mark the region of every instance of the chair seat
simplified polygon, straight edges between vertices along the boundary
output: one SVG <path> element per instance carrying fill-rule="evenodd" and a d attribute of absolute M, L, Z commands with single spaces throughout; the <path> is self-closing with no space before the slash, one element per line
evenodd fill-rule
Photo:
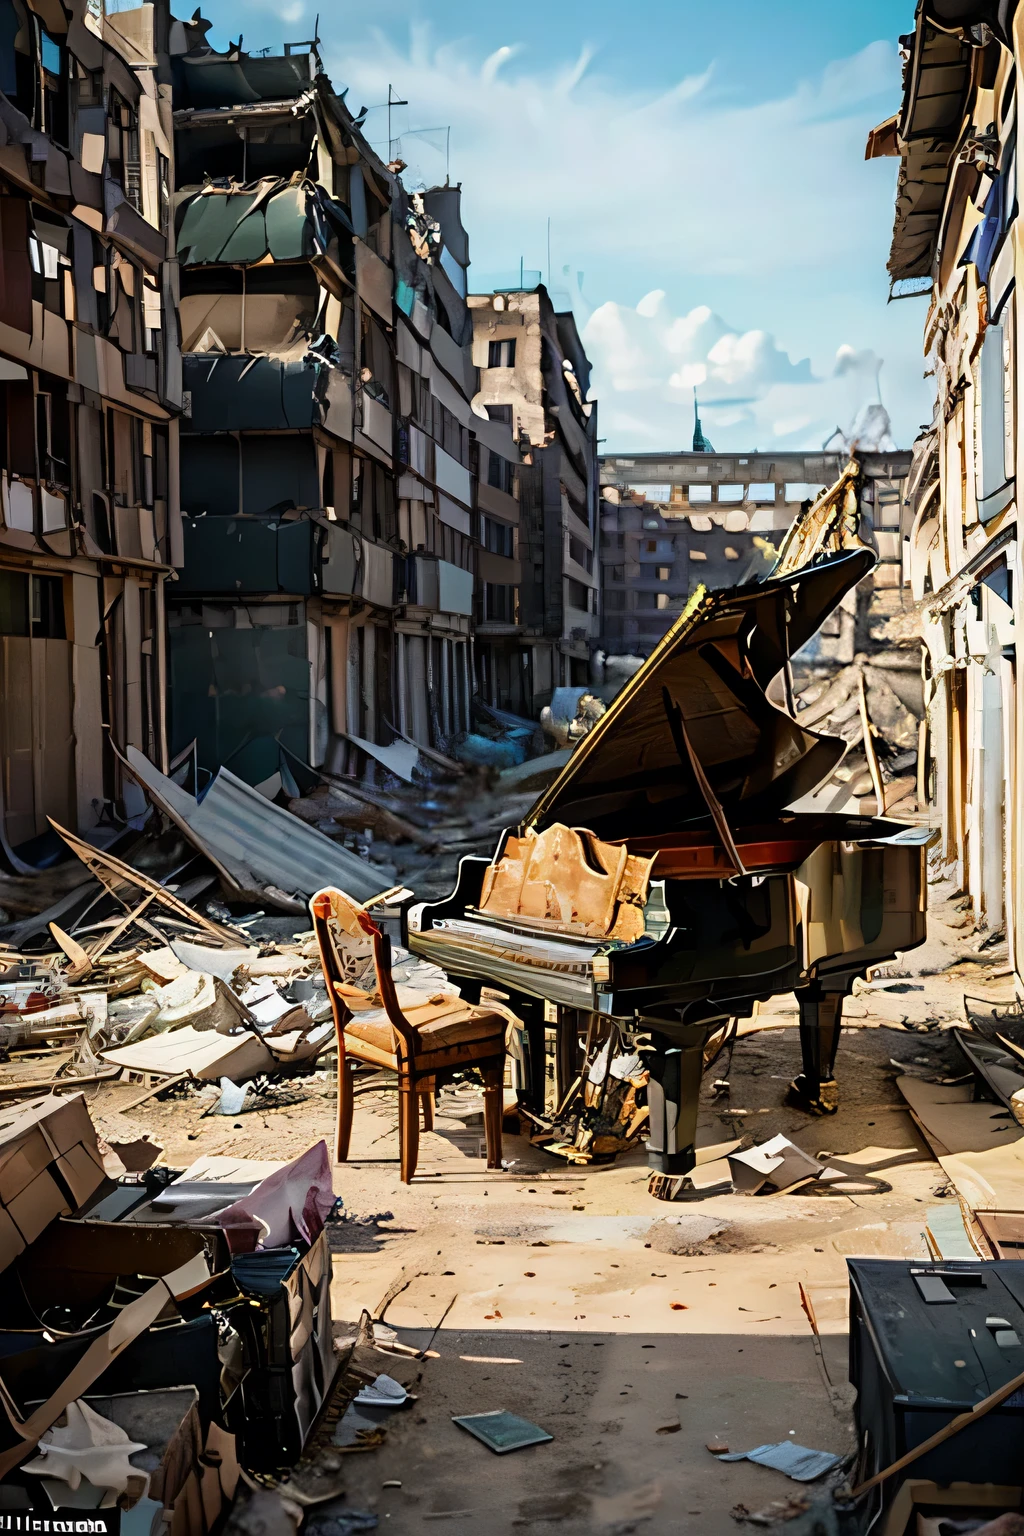
<path fill-rule="evenodd" d="M 445 1049 L 493 1042 L 495 1052 L 502 1049 L 508 1021 L 501 1013 L 469 1004 L 457 997 L 438 995 L 426 997 L 421 993 L 423 1001 L 403 1005 L 403 1013 L 420 1038 L 424 1052 L 432 1054 Z M 345 1038 L 353 1042 L 361 1041 L 379 1051 L 395 1054 L 395 1036 L 384 1009 L 372 1006 L 353 1009 L 353 1016 L 345 1025 Z"/>

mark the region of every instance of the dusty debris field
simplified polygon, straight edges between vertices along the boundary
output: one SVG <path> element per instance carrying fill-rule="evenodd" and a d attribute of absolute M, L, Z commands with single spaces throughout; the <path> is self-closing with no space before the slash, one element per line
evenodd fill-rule
<path fill-rule="evenodd" d="M 650 1198 L 644 1154 L 638 1150 L 605 1167 L 568 1167 L 516 1135 L 504 1137 L 505 1172 L 486 1171 L 479 1128 L 439 1115 L 410 1188 L 399 1183 L 395 1094 L 386 1089 L 358 1094 L 351 1159 L 334 1172 L 348 1219 L 332 1226 L 334 1318 L 348 1394 L 361 1376 L 385 1372 L 409 1388 L 411 1400 L 391 1414 L 325 1422 L 306 1473 L 345 1487 L 345 1508 L 378 1514 L 381 1528 L 397 1532 L 434 1528 L 485 1533 L 555 1525 L 566 1531 L 734 1532 L 738 1518 L 801 1495 L 802 1485 L 750 1462 L 720 1463 L 705 1447 L 713 1440 L 739 1450 L 782 1439 L 843 1454 L 853 1449 L 852 1403 L 846 1381 L 846 1255 L 927 1256 L 927 1211 L 949 1201 L 945 1179 L 895 1087 L 896 1061 L 943 1070 L 956 1061 L 947 1027 L 963 1020 L 963 993 L 1007 999 L 1011 988 L 998 944 L 981 947 L 947 888 L 932 886 L 931 938 L 877 988 L 853 998 L 839 1061 L 841 1108 L 834 1118 L 811 1120 L 782 1102 L 799 1057 L 792 1000 L 777 999 L 705 1078 L 699 1141 L 709 1147 L 746 1135 L 757 1143 L 781 1131 L 808 1152 L 850 1153 L 868 1147 L 917 1148 L 915 1160 L 885 1171 L 880 1189 L 866 1193 L 725 1195 L 670 1205 Z M 164 1147 L 164 1161 L 181 1168 L 205 1153 L 285 1160 L 332 1132 L 334 1101 L 324 1073 L 282 1084 L 275 1104 L 231 1116 L 211 1114 L 207 1097 L 154 1098 L 124 1116 L 119 1107 L 138 1097 L 138 1083 L 86 1086 L 90 1110 L 101 1135 L 121 1143 L 145 1132 Z M 452 1417 L 502 1408 L 546 1429 L 552 1440 L 499 1457 L 452 1423 Z M 800 1282 L 811 1297 L 823 1338 L 823 1363 L 801 1305 Z M 369 1449 L 344 1449 L 359 1428 Z M 378 1319 L 374 1345 L 367 1320 Z"/>

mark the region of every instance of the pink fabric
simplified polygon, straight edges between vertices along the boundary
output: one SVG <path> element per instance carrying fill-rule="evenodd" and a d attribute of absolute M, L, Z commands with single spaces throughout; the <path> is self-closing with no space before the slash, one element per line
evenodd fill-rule
<path fill-rule="evenodd" d="M 254 1221 L 258 1223 L 262 1235 L 255 1246 L 263 1248 L 285 1247 L 297 1241 L 309 1245 L 318 1237 L 335 1202 L 330 1159 L 326 1143 L 323 1139 L 293 1162 L 267 1177 L 249 1194 L 217 1214 L 214 1220 L 225 1229 L 231 1252 L 252 1251 L 251 1235 Z"/>

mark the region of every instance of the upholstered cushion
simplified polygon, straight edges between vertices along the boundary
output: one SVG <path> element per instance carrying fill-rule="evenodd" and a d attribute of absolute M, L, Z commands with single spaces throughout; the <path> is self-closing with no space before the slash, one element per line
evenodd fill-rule
<path fill-rule="evenodd" d="M 418 1003 L 411 1003 L 402 998 L 399 992 L 405 1017 L 418 1034 L 424 1052 L 431 1052 L 493 1040 L 496 1053 L 502 1048 L 507 1022 L 503 1014 L 468 1004 L 457 997 L 435 995 Z M 362 1041 L 380 1051 L 395 1053 L 395 1034 L 384 1010 L 379 1007 L 364 1007 L 353 1011 L 353 1016 L 344 1028 L 346 1037 L 354 1042 Z M 347 996 L 345 1001 L 351 1008 L 352 1002 Z"/>

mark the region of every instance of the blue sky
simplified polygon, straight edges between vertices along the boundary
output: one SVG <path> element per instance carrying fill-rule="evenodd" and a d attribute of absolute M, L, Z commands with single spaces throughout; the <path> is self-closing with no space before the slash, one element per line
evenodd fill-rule
<path fill-rule="evenodd" d="M 373 7 L 324 6 L 320 20 L 321 49 L 336 84 L 350 86 L 349 104 L 371 106 L 367 135 L 386 148 L 388 84 L 410 103 L 392 113 L 392 131 L 413 174 L 443 180 L 449 141 L 451 179 L 462 182 L 475 286 L 487 288 L 520 265 L 547 272 L 547 221 L 550 216 L 552 286 L 569 290 L 593 360 L 601 430 L 608 449 L 652 449 L 685 444 L 697 383 L 707 433 L 719 448 L 816 447 L 837 424 L 845 431 L 880 389 L 898 444 L 907 446 L 931 412 L 920 347 L 924 300 L 887 304 L 886 272 L 896 161 L 863 162 L 865 132 L 897 107 L 901 75 L 895 39 L 913 25 L 913 0 L 868 0 L 854 8 L 806 0 L 768 6 L 761 0 L 633 0 L 632 6 L 523 0 L 514 8 L 451 0 L 427 6 L 414 0 L 375 0 Z M 218 46 L 242 32 L 247 50 L 310 36 L 316 0 L 206 0 Z"/>

